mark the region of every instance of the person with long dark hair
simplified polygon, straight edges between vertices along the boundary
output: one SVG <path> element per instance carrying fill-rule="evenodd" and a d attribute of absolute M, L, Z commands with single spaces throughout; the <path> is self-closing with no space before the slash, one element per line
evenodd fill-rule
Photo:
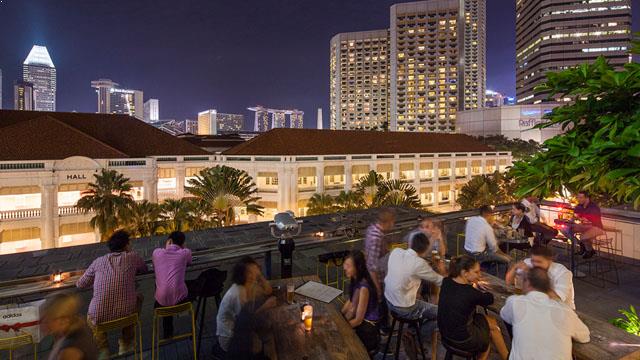
<path fill-rule="evenodd" d="M 342 313 L 363 343 L 371 355 L 378 351 L 379 340 L 378 323 L 380 319 L 380 314 L 378 300 L 378 295 L 375 284 L 372 279 L 366 265 L 366 260 L 364 254 L 357 250 L 350 253 L 345 260 L 343 266 L 345 274 L 350 280 L 349 293 L 350 297 L 345 303 L 342 309 Z"/>
<path fill-rule="evenodd" d="M 476 313 L 477 306 L 485 307 L 490 305 L 495 301 L 492 293 L 480 291 L 478 283 L 481 277 L 480 263 L 469 255 L 463 255 L 452 259 L 449 271 L 449 276 L 444 279 L 442 283 L 437 317 L 439 329 L 443 340 L 457 348 L 466 351 L 480 354 L 479 359 L 483 360 L 487 359 L 490 351 L 490 345 L 492 341 L 501 358 L 506 360 L 508 356 L 508 351 L 502 334 L 495 318 L 482 314 Z"/>

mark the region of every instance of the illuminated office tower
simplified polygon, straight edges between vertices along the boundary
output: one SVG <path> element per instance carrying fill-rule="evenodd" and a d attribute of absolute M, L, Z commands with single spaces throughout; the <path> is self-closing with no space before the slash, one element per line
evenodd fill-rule
<path fill-rule="evenodd" d="M 224 132 L 228 132 L 241 131 L 244 126 L 244 115 L 240 114 L 217 113 L 217 119 L 218 131 Z"/>
<path fill-rule="evenodd" d="M 98 113 L 126 114 L 144 121 L 144 113 L 143 92 L 139 90 L 120 89 L 119 84 L 109 79 L 100 79 L 91 82 L 91 86 L 96 89 L 98 97 Z"/>
<path fill-rule="evenodd" d="M 457 111 L 483 107 L 486 78 L 486 46 L 485 42 L 486 14 L 486 5 L 484 0 L 431 0 L 418 2 L 396 4 L 391 7 L 390 46 L 390 129 L 397 131 L 454 131 Z"/>
<path fill-rule="evenodd" d="M 386 126 L 389 119 L 389 92 L 388 75 L 389 71 L 388 54 L 388 29 L 337 34 L 330 41 L 330 129 L 380 129 Z"/>
<path fill-rule="evenodd" d="M 304 127 L 303 120 L 303 112 L 298 110 L 292 110 L 289 112 L 290 120 L 290 128 L 302 128 Z"/>
<path fill-rule="evenodd" d="M 517 0 L 516 5 L 516 92 L 518 104 L 534 104 L 547 100 L 547 93 L 534 94 L 534 88 L 545 81 L 547 72 L 563 70 L 580 64 L 593 62 L 598 56 L 605 56 L 609 63 L 616 67 L 621 67 L 632 60 L 628 54 L 631 40 L 631 0 L 603 0 L 579 1 L 553 0 Z"/>
<path fill-rule="evenodd" d="M 21 81 L 17 81 L 14 85 L 14 109 L 17 110 L 30 111 L 34 110 L 33 103 L 33 84 L 27 82 Z"/>
<path fill-rule="evenodd" d="M 144 121 L 147 122 L 155 122 L 159 120 L 159 100 L 157 99 L 150 99 L 145 102 L 144 103 Z"/>
<path fill-rule="evenodd" d="M 234 114 L 218 113 L 215 109 L 211 109 L 198 113 L 198 118 L 197 131 L 198 135 L 217 135 L 222 132 L 236 132 L 242 130 L 244 123 L 244 116 L 240 114 Z"/>
<path fill-rule="evenodd" d="M 33 84 L 33 110 L 40 111 L 56 111 L 56 83 L 57 79 L 56 70 L 46 47 L 42 46 L 34 45 L 28 55 L 23 64 L 23 75 L 22 80 L 29 83 Z"/>
<path fill-rule="evenodd" d="M 214 108 L 209 110 L 203 111 L 198 113 L 198 135 L 217 135 L 217 118 L 216 120 L 217 112 Z"/>
<path fill-rule="evenodd" d="M 0 109 L 2 109 L 2 100 L 3 102 L 2 93 L 2 71 L 0 68 Z"/>

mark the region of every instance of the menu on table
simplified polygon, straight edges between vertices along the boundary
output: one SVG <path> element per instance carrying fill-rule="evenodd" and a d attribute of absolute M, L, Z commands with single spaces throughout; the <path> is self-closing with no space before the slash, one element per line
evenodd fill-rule
<path fill-rule="evenodd" d="M 309 281 L 304 284 L 296 289 L 294 293 L 310 298 L 327 303 L 332 302 L 336 297 L 340 295 L 344 291 L 313 281 Z"/>

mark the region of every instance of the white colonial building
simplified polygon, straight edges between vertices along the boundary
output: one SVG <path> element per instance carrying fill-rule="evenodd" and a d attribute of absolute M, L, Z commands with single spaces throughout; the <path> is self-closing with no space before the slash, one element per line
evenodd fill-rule
<path fill-rule="evenodd" d="M 305 215 L 307 201 L 315 193 L 337 194 L 342 190 L 352 189 L 361 177 L 373 169 L 388 179 L 398 179 L 411 183 L 418 190 L 422 204 L 434 210 L 445 211 L 453 210 L 458 189 L 474 175 L 504 171 L 511 163 L 511 153 L 496 152 L 465 135 L 355 131 L 289 129 L 275 129 L 218 154 L 208 152 L 184 140 L 171 136 L 136 119 L 122 115 L 0 111 L 0 254 L 84 244 L 98 241 L 99 235 L 88 223 L 93 214 L 81 214 L 74 206 L 97 172 L 103 168 L 115 169 L 130 180 L 134 199 L 154 202 L 187 196 L 184 185 L 202 169 L 217 165 L 225 165 L 247 171 L 255 180 L 265 213 L 261 220 L 238 211 L 241 221 L 268 220 L 278 211 L 292 210 L 298 215 Z"/>

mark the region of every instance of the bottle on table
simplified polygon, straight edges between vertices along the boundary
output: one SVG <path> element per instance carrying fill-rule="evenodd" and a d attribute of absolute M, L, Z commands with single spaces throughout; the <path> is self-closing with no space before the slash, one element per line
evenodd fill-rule
<path fill-rule="evenodd" d="M 516 272 L 514 280 L 514 293 L 518 295 L 522 294 L 523 290 L 524 275 L 524 271 L 521 269 L 517 269 Z"/>

